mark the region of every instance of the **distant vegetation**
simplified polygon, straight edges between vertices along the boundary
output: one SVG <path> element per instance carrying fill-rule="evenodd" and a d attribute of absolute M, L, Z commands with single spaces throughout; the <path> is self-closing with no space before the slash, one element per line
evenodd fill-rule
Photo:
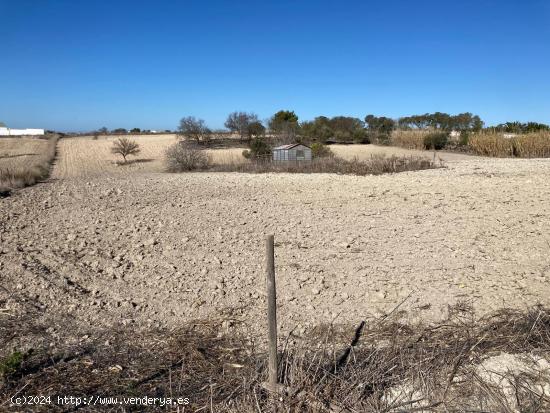
<path fill-rule="evenodd" d="M 494 126 L 485 127 L 482 119 L 477 115 L 467 112 L 454 115 L 442 112 L 427 113 L 396 118 L 368 114 L 363 118 L 344 116 L 318 116 L 311 120 L 300 120 L 298 115 L 292 110 L 285 109 L 278 111 L 263 122 L 255 112 L 235 111 L 228 114 L 224 124 L 225 130 L 212 131 L 203 119 L 187 116 L 181 119 L 176 132 L 180 138 L 193 141 L 203 146 L 208 146 L 217 141 L 226 134 L 237 135 L 242 143 L 246 143 L 250 147 L 242 152 L 246 159 L 257 159 L 268 155 L 274 146 L 297 142 L 311 145 L 316 143 L 320 144 L 345 143 L 390 145 L 419 150 L 452 150 L 490 156 L 534 157 L 545 156 L 550 152 L 549 125 L 533 122 L 508 122 Z M 150 133 L 151 131 L 134 128 L 129 131 L 123 128 L 118 128 L 110 131 L 104 127 L 93 133 L 94 139 L 101 134 L 130 134 Z"/>
<path fill-rule="evenodd" d="M 483 127 L 484 124 L 480 117 L 467 112 L 456 115 L 450 115 L 446 113 L 436 112 L 432 114 L 428 113 L 421 115 L 416 115 L 399 118 L 397 122 L 398 126 L 402 129 L 433 129 L 447 131 L 480 131 Z"/>
<path fill-rule="evenodd" d="M 550 126 L 545 124 L 533 122 L 524 123 L 518 122 L 508 122 L 506 123 L 497 125 L 497 126 L 487 128 L 488 131 L 497 132 L 502 132 L 518 134 L 526 133 L 530 133 L 544 131 L 550 131 Z"/>

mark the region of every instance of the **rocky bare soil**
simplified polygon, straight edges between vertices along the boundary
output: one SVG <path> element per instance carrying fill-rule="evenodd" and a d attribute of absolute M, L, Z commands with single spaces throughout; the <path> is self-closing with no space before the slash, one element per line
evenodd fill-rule
<path fill-rule="evenodd" d="M 399 305 L 404 318 L 434 320 L 445 316 L 449 305 L 462 301 L 473 305 L 479 314 L 503 307 L 527 307 L 537 303 L 550 304 L 550 160 L 471 159 L 452 162 L 444 169 L 366 177 L 326 175 L 258 175 L 211 173 L 166 174 L 156 173 L 59 179 L 22 190 L 0 202 L 0 306 L 2 318 L 33 309 L 42 317 L 72 319 L 84 326 L 175 327 L 186 320 L 230 313 L 254 327 L 264 326 L 264 235 L 275 233 L 280 322 L 283 332 L 296 327 L 298 332 L 324 322 L 356 323 L 370 315 L 384 314 Z M 52 326 L 53 332 L 64 327 Z"/>

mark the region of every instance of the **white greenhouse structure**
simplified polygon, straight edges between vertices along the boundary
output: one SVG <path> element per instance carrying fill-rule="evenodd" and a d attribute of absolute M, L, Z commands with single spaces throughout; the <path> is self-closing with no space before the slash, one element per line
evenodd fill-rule
<path fill-rule="evenodd" d="M 4 123 L 0 122 L 0 136 L 31 136 L 44 135 L 45 133 L 44 129 L 14 129 L 7 127 Z"/>
<path fill-rule="evenodd" d="M 297 144 L 284 145 L 277 147 L 273 148 L 273 158 L 272 156 L 273 161 L 312 161 L 312 153 L 311 148 L 307 146 L 302 144 L 296 143 Z"/>

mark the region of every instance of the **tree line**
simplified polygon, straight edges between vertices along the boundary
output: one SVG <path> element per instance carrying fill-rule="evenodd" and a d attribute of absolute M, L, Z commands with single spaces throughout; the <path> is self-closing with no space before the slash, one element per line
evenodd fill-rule
<path fill-rule="evenodd" d="M 550 126 L 542 123 L 533 122 L 523 123 L 515 121 L 517 122 L 508 122 L 491 127 L 487 128 L 488 129 L 497 132 L 501 132 L 518 134 L 529 133 L 544 131 L 550 131 Z"/>
<path fill-rule="evenodd" d="M 263 122 L 254 112 L 236 111 L 229 113 L 224 124 L 226 130 L 238 135 L 244 143 L 267 137 L 274 141 L 283 143 L 296 142 L 322 142 L 388 143 L 393 130 L 430 130 L 447 133 L 453 131 L 463 134 L 484 130 L 517 134 L 550 130 L 549 125 L 533 122 L 524 123 L 518 122 L 509 122 L 485 128 L 484 123 L 479 116 L 468 112 L 453 115 L 441 112 L 428 113 L 401 117 L 397 119 L 369 114 L 362 119 L 348 116 L 337 116 L 331 117 L 319 116 L 311 120 L 300 121 L 298 116 L 293 110 L 280 110 Z M 213 132 L 202 119 L 190 115 L 181 119 L 177 129 L 179 135 L 199 143 L 207 143 L 211 140 Z M 151 131 L 134 128 L 129 131 L 123 128 L 118 128 L 111 131 L 104 127 L 95 132 L 102 134 L 131 134 L 147 133 Z M 164 133 L 171 133 L 168 129 Z"/>
<path fill-rule="evenodd" d="M 102 127 L 97 130 L 90 133 L 96 135 L 122 135 L 130 133 L 131 134 L 144 134 L 153 133 L 153 131 L 146 129 L 134 128 L 130 129 L 122 128 L 117 128 L 110 130 L 106 127 Z M 161 132 L 164 133 L 172 133 L 172 130 L 167 129 Z M 160 131 L 154 131 L 157 133 Z"/>
<path fill-rule="evenodd" d="M 249 141 L 269 135 L 270 139 L 276 139 L 281 142 L 288 142 L 315 141 L 324 143 L 332 141 L 336 142 L 377 143 L 388 143 L 392 131 L 396 129 L 432 129 L 449 132 L 453 130 L 461 132 L 468 131 L 480 131 L 483 127 L 483 122 L 479 116 L 467 112 L 455 115 L 439 112 L 403 117 L 396 120 L 388 117 L 369 114 L 362 119 L 348 116 L 336 116 L 332 117 L 318 116 L 312 120 L 300 121 L 298 115 L 292 110 L 280 110 L 264 122 L 259 119 L 258 115 L 252 112 L 234 111 L 228 115 L 224 125 L 229 131 L 238 134 L 243 141 Z M 210 139 L 211 133 L 204 120 L 189 116 L 181 119 L 178 129 L 179 134 L 197 142 L 206 142 Z"/>

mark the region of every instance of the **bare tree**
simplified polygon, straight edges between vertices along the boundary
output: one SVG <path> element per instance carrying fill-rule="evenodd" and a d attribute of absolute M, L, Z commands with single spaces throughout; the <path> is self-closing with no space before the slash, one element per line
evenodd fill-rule
<path fill-rule="evenodd" d="M 229 129 L 230 131 L 239 133 L 241 140 L 245 138 L 250 139 L 249 126 L 253 123 L 259 122 L 257 114 L 236 111 L 229 114 L 225 123 L 225 127 Z"/>
<path fill-rule="evenodd" d="M 198 143 L 205 142 L 209 142 L 211 132 L 202 119 L 198 119 L 192 116 L 188 116 L 181 119 L 180 124 L 178 128 L 178 135 L 186 139 L 194 140 Z"/>
<path fill-rule="evenodd" d="M 121 155 L 124 159 L 124 163 L 126 163 L 126 157 L 130 155 L 137 155 L 140 151 L 139 145 L 138 143 L 127 138 L 119 138 L 113 142 L 113 145 L 111 149 L 112 153 Z"/>

